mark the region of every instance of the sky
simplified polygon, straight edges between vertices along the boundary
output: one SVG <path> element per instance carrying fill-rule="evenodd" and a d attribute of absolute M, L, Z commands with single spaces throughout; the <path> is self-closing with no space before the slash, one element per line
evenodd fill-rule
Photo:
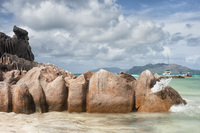
<path fill-rule="evenodd" d="M 60 68 L 76 73 L 81 73 L 98 68 L 109 67 L 119 67 L 123 69 L 129 69 L 135 66 L 142 66 L 150 63 L 154 64 L 159 63 L 168 63 L 167 56 L 169 57 L 169 63 L 182 65 L 194 69 L 200 69 L 200 1 L 198 0 L 0 0 L 0 32 L 3 32 L 10 36 L 14 34 L 12 30 L 14 25 L 26 29 L 29 33 L 29 43 L 35 56 L 35 61 L 54 64 Z"/>

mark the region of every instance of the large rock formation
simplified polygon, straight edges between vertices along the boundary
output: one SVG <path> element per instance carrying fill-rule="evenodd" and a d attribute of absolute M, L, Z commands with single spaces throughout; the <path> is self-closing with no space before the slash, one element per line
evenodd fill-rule
<path fill-rule="evenodd" d="M 168 112 L 172 105 L 186 104 L 186 101 L 182 99 L 180 95 L 172 88 L 168 86 L 163 89 L 163 87 L 157 92 L 153 93 L 151 89 L 156 83 L 161 78 L 156 74 L 154 75 L 148 70 L 143 71 L 137 80 L 129 74 L 122 72 L 118 75 L 115 74 L 102 69 L 95 73 L 89 72 L 84 73 L 77 78 L 74 74 L 65 70 L 60 70 L 57 66 L 34 62 L 34 56 L 31 51 L 28 41 L 29 40 L 27 31 L 14 26 L 13 30 L 15 34 L 13 38 L 8 36 L 3 33 L 0 33 L 0 105 L 0 111 L 7 112 L 23 113 L 28 114 L 36 112 L 44 113 L 50 111 L 61 111 L 68 110 L 68 112 L 78 112 L 101 113 L 128 113 L 133 111 L 144 112 Z"/>
<path fill-rule="evenodd" d="M 133 85 L 126 81 L 126 79 L 122 78 L 115 74 L 101 69 L 92 76 L 90 80 L 88 93 L 87 96 L 87 112 L 94 113 L 92 112 L 99 113 L 127 113 L 132 111 L 134 102 L 134 94 Z"/>
<path fill-rule="evenodd" d="M 66 89 L 64 78 L 69 77 L 67 78 L 71 79 L 71 77 L 75 78 L 75 76 L 69 72 L 61 70 L 54 66 L 43 66 L 39 67 L 35 67 L 29 71 L 28 71 L 26 75 L 17 82 L 17 84 L 25 84 L 28 86 L 30 94 L 34 97 L 33 98 L 36 108 L 37 113 L 38 112 L 57 111 L 62 111 L 67 109 L 67 87 Z M 64 76 L 62 75 L 63 73 L 64 75 Z"/>
<path fill-rule="evenodd" d="M 81 75 L 75 79 L 74 79 L 67 81 L 69 85 L 68 100 L 68 111 L 71 112 L 86 112 L 86 98 L 88 90 L 88 86 L 90 78 L 92 77 L 94 73 L 89 71 Z"/>
<path fill-rule="evenodd" d="M 10 86 L 9 84 L 4 82 L 0 82 L 0 111 L 3 112 L 11 112 L 12 110 L 12 98 Z"/>
<path fill-rule="evenodd" d="M 12 94 L 12 98 L 13 112 L 18 113 L 23 113 L 27 114 L 34 113 L 35 111 L 35 106 L 32 95 L 30 94 L 29 89 L 25 84 L 18 84 L 20 85 L 15 85 L 13 88 Z"/>
<path fill-rule="evenodd" d="M 144 70 L 146 71 L 143 71 L 140 75 L 138 80 L 136 84 L 135 91 L 135 108 L 138 109 L 142 104 L 146 96 L 148 96 L 151 92 L 151 88 L 155 85 L 156 81 L 156 79 L 152 73 L 148 70 Z"/>
<path fill-rule="evenodd" d="M 16 69 L 21 70 L 25 70 L 27 71 L 33 68 L 34 67 L 42 65 L 46 65 L 42 63 L 39 63 L 27 60 L 23 58 L 19 58 L 18 56 L 10 54 L 5 53 L 1 56 L 0 61 L 0 70 L 3 71 L 7 72 L 5 71 L 18 70 Z"/>
<path fill-rule="evenodd" d="M 181 104 L 186 104 L 186 101 L 182 99 L 180 95 L 172 88 L 168 86 L 157 92 L 153 93 L 151 89 L 155 85 L 157 80 L 149 70 L 142 72 L 138 80 L 137 80 L 130 75 L 125 73 L 120 73 L 119 76 L 102 69 L 96 73 L 88 72 L 81 75 L 77 78 L 71 73 L 57 68 L 57 67 L 50 65 L 31 68 L 33 69 L 23 73 L 19 70 L 14 70 L 6 72 L 3 72 L 3 81 L 0 82 L 0 111 L 7 112 L 24 113 L 29 114 L 34 112 L 38 112 L 42 113 L 50 111 L 62 111 L 67 110 L 70 112 L 78 112 L 101 113 L 128 113 L 133 111 L 144 112 L 168 112 L 171 106 Z"/>
<path fill-rule="evenodd" d="M 144 101 L 140 107 L 139 106 L 138 112 L 168 112 L 169 110 L 173 105 L 186 104 L 186 101 L 182 99 L 178 92 L 169 86 L 166 87 L 160 91 L 155 93 L 152 93 L 146 97 Z"/>
<path fill-rule="evenodd" d="M 27 60 L 32 61 L 34 60 L 34 56 L 31 50 L 31 48 L 28 41 L 29 40 L 28 33 L 27 31 L 17 27 L 18 26 L 14 26 L 13 31 L 15 34 L 12 38 L 1 32 L 0 33 L 0 57 L 5 53 L 10 53 L 8 54 L 16 55 L 20 58 L 23 58 Z"/>

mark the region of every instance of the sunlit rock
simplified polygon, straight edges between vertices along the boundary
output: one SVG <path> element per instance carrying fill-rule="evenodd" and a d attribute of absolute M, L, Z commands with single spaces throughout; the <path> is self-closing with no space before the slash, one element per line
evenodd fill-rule
<path fill-rule="evenodd" d="M 68 103 L 68 111 L 71 112 L 85 112 L 86 110 L 86 96 L 88 91 L 88 87 L 89 81 L 92 76 L 94 73 L 89 71 L 81 75 L 75 79 L 69 80 L 68 83 L 69 81 Z"/>
<path fill-rule="evenodd" d="M 132 111 L 134 102 L 134 92 L 132 84 L 127 83 L 126 79 L 122 78 L 115 74 L 102 69 L 101 69 L 93 75 L 90 80 L 89 84 L 89 88 L 87 96 L 87 112 L 92 113 L 127 113 Z"/>
<path fill-rule="evenodd" d="M 180 96 L 178 92 L 169 86 L 165 87 L 165 88 L 158 92 L 149 94 L 145 99 L 141 106 L 139 107 L 138 112 L 168 112 L 173 105 L 186 104 L 187 104 L 185 100 Z"/>
<path fill-rule="evenodd" d="M 135 88 L 135 108 L 137 109 L 141 106 L 144 101 L 145 97 L 149 95 L 151 92 L 151 88 L 155 85 L 156 81 L 155 77 L 154 76 L 149 70 L 144 70 L 146 71 L 143 71 L 140 75 L 138 80 L 137 81 Z"/>

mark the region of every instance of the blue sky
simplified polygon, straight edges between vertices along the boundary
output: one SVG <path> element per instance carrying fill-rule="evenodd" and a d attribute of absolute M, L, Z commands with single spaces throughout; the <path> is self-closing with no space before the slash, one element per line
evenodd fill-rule
<path fill-rule="evenodd" d="M 18 26 L 25 29 L 29 32 L 29 42 L 35 55 L 35 60 L 39 62 L 52 63 L 59 67 L 75 73 L 79 73 L 102 67 L 111 67 L 130 68 L 134 66 L 159 63 L 167 63 L 167 55 L 169 55 L 170 63 L 174 63 L 196 69 L 200 69 L 200 19 L 200 0 L 33 0 L 0 0 L 0 31 L 12 36 L 13 34 L 12 29 L 14 25 Z"/>

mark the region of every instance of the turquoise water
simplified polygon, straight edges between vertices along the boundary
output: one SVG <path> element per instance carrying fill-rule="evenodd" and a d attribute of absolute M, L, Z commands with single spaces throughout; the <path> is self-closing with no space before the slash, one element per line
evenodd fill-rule
<path fill-rule="evenodd" d="M 102 133 L 119 133 L 123 132 L 128 133 L 186 133 L 199 133 L 200 117 L 200 76 L 196 75 L 194 78 L 176 79 L 171 79 L 170 85 L 180 93 L 180 95 L 189 103 L 185 106 L 181 105 L 172 107 L 169 113 L 139 113 L 117 114 L 99 114 L 79 113 L 57 112 L 43 113 L 45 114 L 36 113 L 29 115 L 10 113 L 0 113 L 0 133 L 9 132 L 17 132 L 24 133 L 28 132 L 33 133 L 57 133 L 80 132 L 95 133 L 93 132 Z"/>

